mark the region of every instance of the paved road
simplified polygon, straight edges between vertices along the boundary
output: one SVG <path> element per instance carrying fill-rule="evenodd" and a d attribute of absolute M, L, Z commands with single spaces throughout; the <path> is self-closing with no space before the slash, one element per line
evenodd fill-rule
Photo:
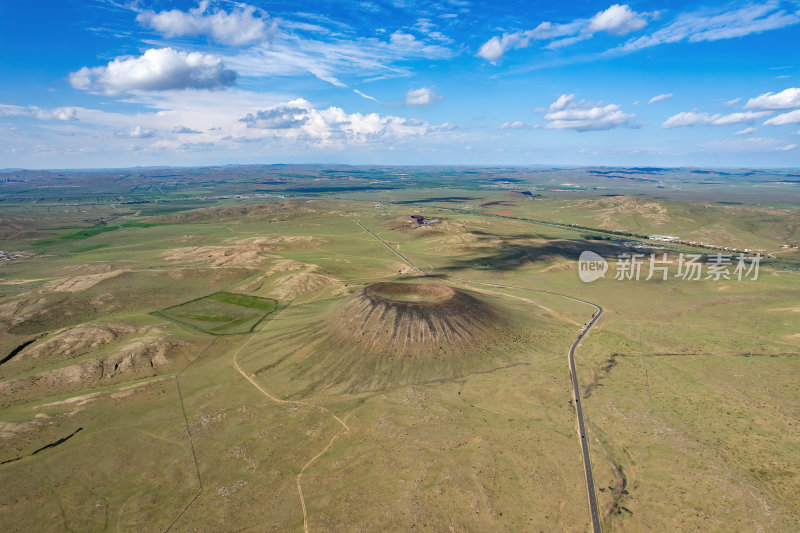
<path fill-rule="evenodd" d="M 579 429 L 579 433 L 584 465 L 586 482 L 593 532 L 600 533 L 601 529 L 593 477 L 582 409 L 579 386 L 576 371 L 574 353 L 580 342 L 590 329 L 600 317 L 603 311 L 603 307 L 593 304 L 598 309 L 592 319 L 578 337 L 572 345 L 569 352 L 569 363 L 573 389 L 573 393 Z"/>
<path fill-rule="evenodd" d="M 595 307 L 596 311 L 591 319 L 571 346 L 569 351 L 568 360 L 573 392 L 574 401 L 578 423 L 578 429 L 584 465 L 587 493 L 593 533 L 601 533 L 601 526 L 597 503 L 593 476 L 590 459 L 589 450 L 580 396 L 580 391 L 575 364 L 575 351 L 582 340 L 599 319 L 603 312 L 602 306 L 579 298 L 551 291 L 521 287 L 448 276 L 446 278 L 452 280 L 515 290 L 524 290 L 549 294 L 558 296 L 590 305 Z M 413 268 L 425 276 L 429 274 L 417 266 L 410 260 L 372 231 L 366 227 L 358 219 L 352 219 L 361 227 Z"/>

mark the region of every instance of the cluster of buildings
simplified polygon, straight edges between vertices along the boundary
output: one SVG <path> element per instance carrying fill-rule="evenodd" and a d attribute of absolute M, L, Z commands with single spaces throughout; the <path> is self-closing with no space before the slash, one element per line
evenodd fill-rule
<path fill-rule="evenodd" d="M 230 199 L 234 199 L 238 200 L 247 199 L 270 198 L 270 197 L 279 198 L 286 198 L 288 195 L 269 193 L 254 193 L 252 194 L 219 195 L 213 196 L 199 196 L 186 198 L 189 200 L 209 200 Z"/>
<path fill-rule="evenodd" d="M 649 238 L 647 239 L 652 240 L 664 242 L 674 242 L 679 240 L 679 238 L 675 236 L 663 235 L 651 235 L 647 237 Z"/>
<path fill-rule="evenodd" d="M 624 241 L 623 245 L 629 248 L 642 249 L 650 248 L 650 246 L 645 243 L 638 241 Z"/>
<path fill-rule="evenodd" d="M 19 260 L 26 259 L 32 255 L 27 253 L 22 252 L 12 251 L 0 250 L 0 261 L 14 261 Z"/>
<path fill-rule="evenodd" d="M 737 248 L 724 246 L 720 246 L 700 241 L 692 241 L 682 240 L 676 236 L 664 235 L 649 235 L 647 240 L 652 240 L 664 242 L 683 244 L 697 247 L 713 249 L 738 253 L 748 253 L 765 252 L 765 249 L 750 249 L 746 248 L 741 250 Z"/>

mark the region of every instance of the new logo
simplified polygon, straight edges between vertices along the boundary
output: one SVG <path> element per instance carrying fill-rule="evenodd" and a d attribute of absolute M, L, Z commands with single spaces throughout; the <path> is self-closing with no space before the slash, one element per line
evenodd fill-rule
<path fill-rule="evenodd" d="M 586 282 L 592 282 L 604 276 L 608 269 L 608 264 L 601 256 L 594 252 L 586 250 L 582 252 L 579 257 L 578 266 L 578 271 L 581 281 Z"/>

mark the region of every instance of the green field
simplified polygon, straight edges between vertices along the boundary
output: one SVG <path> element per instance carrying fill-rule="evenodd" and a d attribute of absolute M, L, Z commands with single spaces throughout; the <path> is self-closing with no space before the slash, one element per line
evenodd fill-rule
<path fill-rule="evenodd" d="M 149 170 L 131 171 L 123 193 L 115 175 L 75 176 L 88 189 L 35 189 L 30 182 L 9 182 L 16 191 L 0 192 L 0 249 L 20 254 L 0 263 L 0 477 L 0 531 L 303 531 L 381 531 L 590 531 L 585 481 L 566 353 L 596 308 L 567 296 L 602 305 L 605 313 L 576 349 L 576 365 L 603 531 L 795 531 L 800 529 L 800 391 L 800 274 L 797 250 L 780 246 L 800 240 L 800 205 L 793 184 L 777 190 L 759 186 L 782 177 L 760 173 L 728 191 L 696 183 L 685 169 L 664 170 L 664 190 L 640 181 L 611 187 L 587 170 L 316 167 L 234 167 L 224 170 L 187 169 L 163 197 L 149 188 Z M 676 278 L 678 249 L 651 249 L 672 259 L 667 280 L 614 280 L 620 252 L 651 253 L 630 237 L 655 233 L 712 241 L 723 246 L 765 250 L 758 280 Z M 607 277 L 588 284 L 578 280 L 577 257 L 591 249 L 609 260 Z M 394 302 L 384 307 L 365 300 L 372 285 L 375 298 Z M 437 290 L 406 290 L 406 284 L 437 284 Z M 430 226 L 418 225 L 411 214 L 437 220 Z M 235 197 L 238 191 L 287 197 Z M 502 177 L 514 179 L 514 189 L 497 187 Z M 100 218 L 116 230 L 94 231 Z M 749 202 L 742 188 L 762 194 Z M 229 172 L 218 184 L 212 172 Z"/>
<path fill-rule="evenodd" d="M 213 335 L 226 335 L 251 332 L 258 324 L 278 308 L 277 302 L 271 299 L 227 292 L 220 292 L 153 313 L 185 326 Z"/>

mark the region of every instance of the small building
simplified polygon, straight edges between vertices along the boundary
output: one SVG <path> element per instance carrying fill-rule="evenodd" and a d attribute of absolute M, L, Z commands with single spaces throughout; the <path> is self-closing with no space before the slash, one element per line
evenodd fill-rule
<path fill-rule="evenodd" d="M 647 237 L 650 240 L 654 240 L 664 242 L 670 242 L 677 241 L 678 237 L 674 236 L 664 235 L 651 235 Z"/>
<path fill-rule="evenodd" d="M 429 219 L 424 216 L 420 215 L 411 215 L 411 218 L 416 221 L 419 226 L 423 226 L 423 225 L 427 226 L 435 224 L 440 221 L 437 219 Z"/>

